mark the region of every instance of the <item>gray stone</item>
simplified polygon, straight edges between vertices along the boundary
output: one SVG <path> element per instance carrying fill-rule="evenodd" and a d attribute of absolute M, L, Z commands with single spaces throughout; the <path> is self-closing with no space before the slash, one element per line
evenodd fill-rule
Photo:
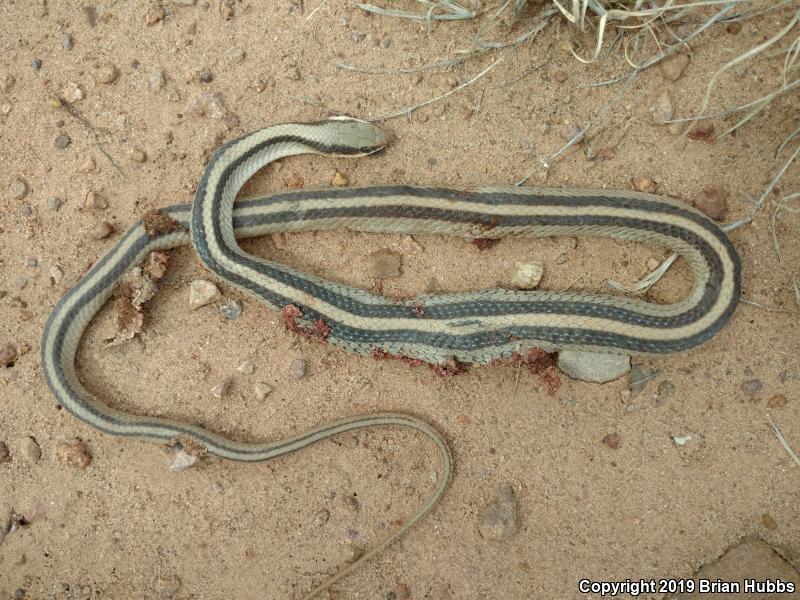
<path fill-rule="evenodd" d="M 509 484 L 505 484 L 497 498 L 484 509 L 480 516 L 478 527 L 479 534 L 485 539 L 496 540 L 503 540 L 509 538 L 517 530 L 517 507 L 513 487 Z"/>
<path fill-rule="evenodd" d="M 596 383 L 605 383 L 619 378 L 630 370 L 630 356 L 626 355 L 569 350 L 565 350 L 558 353 L 558 367 L 571 378 Z"/>

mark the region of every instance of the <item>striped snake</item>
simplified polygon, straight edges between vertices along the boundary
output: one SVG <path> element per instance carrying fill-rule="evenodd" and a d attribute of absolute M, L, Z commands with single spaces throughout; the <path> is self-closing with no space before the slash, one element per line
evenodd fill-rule
<path fill-rule="evenodd" d="M 159 211 L 175 225 L 162 231 L 149 231 L 144 221 L 135 224 L 56 305 L 44 328 L 40 352 L 47 381 L 61 405 L 78 419 L 106 433 L 163 442 L 191 437 L 213 454 L 236 461 L 262 461 L 276 458 L 344 432 L 372 426 L 404 426 L 428 436 L 437 447 L 443 471 L 430 498 L 396 530 L 349 566 L 310 593 L 312 597 L 397 539 L 438 503 L 452 475 L 452 460 L 446 440 L 431 426 L 418 418 L 396 413 L 378 413 L 345 418 L 272 443 L 241 443 L 188 423 L 126 413 L 106 404 L 81 385 L 75 366 L 77 348 L 85 328 L 111 294 L 121 277 L 153 250 L 172 248 L 190 241 L 204 265 L 224 280 L 273 308 L 288 311 L 295 326 L 352 352 L 408 357 L 439 365 L 451 362 L 485 363 L 536 347 L 548 350 L 575 349 L 632 354 L 654 354 L 688 349 L 711 338 L 729 320 L 740 296 L 740 264 L 736 251 L 724 233 L 710 219 L 682 203 L 644 193 L 511 187 L 456 189 L 402 186 L 300 190 L 233 202 L 242 185 L 263 166 L 282 157 L 304 153 L 361 157 L 386 147 L 389 138 L 373 125 L 344 117 L 310 123 L 292 123 L 269 127 L 224 144 L 215 152 L 203 176 L 193 204 L 170 206 Z M 588 294 L 494 289 L 446 295 L 425 295 L 401 302 L 328 281 L 245 253 L 236 240 L 269 233 L 339 229 L 410 234 L 445 234 L 470 239 L 495 239 L 508 236 L 607 236 L 669 247 L 680 254 L 692 268 L 696 280 L 687 298 L 674 304 L 656 305 L 635 299 Z"/>

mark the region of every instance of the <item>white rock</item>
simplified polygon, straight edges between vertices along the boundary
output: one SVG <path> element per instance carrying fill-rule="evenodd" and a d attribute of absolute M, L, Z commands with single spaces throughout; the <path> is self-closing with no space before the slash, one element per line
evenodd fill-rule
<path fill-rule="evenodd" d="M 259 383 L 254 386 L 254 393 L 257 400 L 262 401 L 271 393 L 272 387 L 266 384 Z"/>
<path fill-rule="evenodd" d="M 176 472 L 181 471 L 189 468 L 198 462 L 198 457 L 188 453 L 185 450 L 181 449 L 174 452 L 173 459 L 169 467 L 169 471 Z"/>
<path fill-rule="evenodd" d="M 215 284 L 206 280 L 195 280 L 190 283 L 189 306 L 192 311 L 213 302 L 221 297 L 221 293 Z"/>
<path fill-rule="evenodd" d="M 512 284 L 519 289 L 534 289 L 539 283 L 543 274 L 543 267 L 541 263 L 535 262 L 527 263 L 515 262 L 515 270 L 512 279 Z"/>

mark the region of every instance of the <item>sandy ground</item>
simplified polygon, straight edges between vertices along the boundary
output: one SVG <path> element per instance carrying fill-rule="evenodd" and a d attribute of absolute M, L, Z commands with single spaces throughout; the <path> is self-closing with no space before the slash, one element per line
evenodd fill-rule
<path fill-rule="evenodd" d="M 172 455 L 165 447 L 102 435 L 60 410 L 42 376 L 38 351 L 42 325 L 65 287 L 106 251 L 119 234 L 98 241 L 93 234 L 104 221 L 123 231 L 149 209 L 190 201 L 210 153 L 218 144 L 268 124 L 326 117 L 329 106 L 363 118 L 433 98 L 474 77 L 500 55 L 487 55 L 443 73 L 368 75 L 337 70 L 336 61 L 391 68 L 420 65 L 463 48 L 478 24 L 438 25 L 434 37 L 414 23 L 371 17 L 342 2 L 329 1 L 308 20 L 315 2 L 234 2 L 227 20 L 216 2 L 163 2 L 164 18 L 148 26 L 149 2 L 99 2 L 94 15 L 79 2 L 0 2 L 0 73 L 2 81 L 0 200 L 0 343 L 31 349 L 0 374 L 0 439 L 9 447 L 10 461 L 0 465 L 0 511 L 4 520 L 12 509 L 29 523 L 0 542 L 0 596 L 34 598 L 297 598 L 344 564 L 350 546 L 368 547 L 414 510 L 432 489 L 437 467 L 433 449 L 414 434 L 381 429 L 334 440 L 266 465 L 241 465 L 210 458 L 179 474 L 166 470 Z M 799 277 L 798 215 L 784 213 L 777 228 L 784 252 L 779 264 L 768 227 L 777 194 L 770 194 L 755 223 L 730 234 L 743 259 L 745 300 L 725 329 L 710 342 L 689 352 L 635 361 L 659 372 L 637 396 L 626 377 L 603 386 L 567 380 L 550 396 L 538 379 L 513 365 L 492 365 L 442 380 L 424 368 L 358 357 L 286 332 L 278 314 L 222 285 L 224 297 L 244 303 L 242 318 L 227 322 L 213 305 L 191 313 L 187 307 L 188 283 L 206 274 L 189 249 L 173 250 L 162 292 L 148 305 L 144 334 L 123 346 L 108 349 L 103 342 L 115 329 L 110 306 L 93 322 L 78 359 L 87 387 L 124 410 L 185 419 L 248 441 L 275 439 L 340 416 L 387 409 L 417 414 L 435 425 L 452 443 L 457 473 L 442 503 L 404 539 L 336 586 L 340 598 L 582 598 L 576 580 L 687 577 L 745 535 L 762 537 L 796 567 L 800 566 L 800 470 L 778 443 L 766 420 L 769 413 L 795 448 L 800 447 L 800 342 L 792 280 Z M 356 183 L 510 184 L 563 144 L 564 124 L 584 123 L 620 89 L 576 87 L 621 73 L 626 65 L 616 52 L 602 65 L 582 66 L 564 48 L 568 29 L 550 28 L 535 42 L 514 50 L 479 82 L 409 116 L 384 122 L 396 140 L 379 158 L 353 160 L 301 157 L 283 161 L 256 177 L 247 193 L 328 184 L 337 170 Z M 692 202 L 709 186 L 721 186 L 730 196 L 729 222 L 747 213 L 747 195 L 758 198 L 788 154 L 774 155 L 780 141 L 800 124 L 797 100 L 778 102 L 756 121 L 716 143 L 689 140 L 652 123 L 650 108 L 661 91 L 669 91 L 679 117 L 693 113 L 716 66 L 772 35 L 785 12 L 748 21 L 737 35 L 717 26 L 692 46 L 691 62 L 678 81 L 667 81 L 658 68 L 643 73 L 605 118 L 592 148 L 615 145 L 613 155 L 590 160 L 583 143 L 552 166 L 547 185 L 630 189 L 634 175 L 652 177 L 661 193 Z M 544 261 L 543 288 L 603 291 L 607 277 L 631 284 L 647 272 L 647 260 L 666 256 L 662 249 L 598 240 L 505 241 L 484 252 L 462 240 L 333 232 L 264 238 L 245 244 L 253 252 L 344 283 L 374 290 L 365 257 L 385 247 L 403 254 L 403 275 L 383 282 L 384 293 L 406 296 L 432 289 L 448 291 L 507 285 L 515 260 Z M 783 58 L 772 58 L 721 77 L 711 98 L 716 108 L 751 99 L 778 83 Z M 510 482 L 519 509 L 517 533 L 503 541 L 484 540 L 477 531 L 478 515 Z M 680 262 L 649 295 L 655 301 L 675 300 L 689 288 L 688 268 Z M 77 436 L 87 442 L 92 462 L 83 470 L 58 461 L 57 446 Z M 202 94 L 218 94 L 228 112 L 223 119 L 193 111 Z M 788 193 L 800 189 L 800 163 L 793 165 L 780 185 Z M 297 357 L 307 360 L 307 376 L 294 381 L 289 367 Z M 230 376 L 235 385 L 221 402 L 210 389 Z M 84 95 L 64 110 L 51 99 L 75 93 L 76 84 Z M 90 190 L 109 202 L 106 210 L 83 207 Z M 257 382 L 275 388 L 263 403 L 254 399 Z M 30 435 L 42 450 L 35 461 L 23 449 Z M 113 83 L 98 83 L 111 64 L 119 73 Z M 247 359 L 256 365 L 252 376 L 235 371 Z M 66 283 L 52 284 L 51 268 L 61 268 Z M 72 139 L 64 150 L 53 145 L 60 133 Z M 617 449 L 602 442 L 609 433 L 620 436 Z M 53 195 L 63 200 L 57 212 L 47 205 Z M 672 436 L 693 436 L 679 448 Z M 767 405 L 782 394 L 785 406 Z M 546 182 L 538 170 L 530 184 Z"/>

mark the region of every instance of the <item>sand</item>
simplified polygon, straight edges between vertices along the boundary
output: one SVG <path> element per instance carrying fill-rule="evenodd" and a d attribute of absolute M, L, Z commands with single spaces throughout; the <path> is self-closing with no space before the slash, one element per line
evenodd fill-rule
<path fill-rule="evenodd" d="M 0 596 L 34 598 L 297 598 L 341 567 L 353 549 L 371 547 L 426 499 L 438 471 L 433 447 L 415 435 L 386 428 L 343 437 L 265 465 L 237 464 L 207 457 L 188 470 L 170 473 L 171 449 L 101 434 L 60 410 L 43 377 L 38 352 L 42 328 L 57 299 L 144 211 L 191 200 L 211 151 L 221 143 L 271 123 L 324 118 L 334 109 L 365 118 L 434 98 L 473 78 L 501 55 L 491 53 L 444 72 L 362 74 L 336 69 L 335 62 L 390 68 L 419 66 L 463 48 L 480 23 L 437 24 L 433 36 L 417 23 L 369 16 L 344 2 L 327 2 L 310 18 L 315 2 L 234 2 L 227 20 L 216 2 L 163 2 L 163 20 L 149 3 L 100 2 L 93 16 L 79 2 L 0 4 L 0 76 L 11 75 L 0 91 L 2 156 L 0 179 L 0 344 L 14 344 L 24 354 L 0 373 L 0 439 L 9 447 L 10 461 L 0 465 L 0 517 L 13 510 L 27 522 L 0 541 Z M 634 360 L 657 373 L 640 394 L 632 395 L 628 376 L 604 385 L 568 380 L 551 396 L 540 380 L 512 363 L 480 367 L 444 380 L 425 368 L 358 357 L 285 331 L 280 315 L 221 283 L 224 300 L 239 299 L 245 309 L 237 321 L 223 319 L 216 304 L 191 312 L 187 304 L 189 281 L 210 278 L 188 248 L 172 251 L 162 290 L 146 307 L 144 332 L 128 343 L 108 349 L 116 324 L 109 304 L 92 323 L 79 354 L 80 374 L 88 388 L 122 410 L 190 420 L 242 440 L 274 440 L 343 415 L 390 410 L 412 413 L 434 424 L 451 442 L 456 462 L 455 477 L 441 504 L 399 542 L 335 586 L 339 598 L 589 598 L 578 591 L 578 579 L 613 580 L 687 577 L 744 536 L 761 537 L 797 568 L 800 564 L 800 469 L 772 435 L 768 413 L 796 449 L 800 448 L 800 348 L 795 291 L 800 253 L 798 216 L 784 211 L 776 228 L 783 250 L 779 263 L 769 228 L 778 193 L 770 194 L 754 223 L 730 233 L 743 261 L 743 302 L 725 328 L 707 344 L 684 353 Z M 691 115 L 701 103 L 706 82 L 719 65 L 773 34 L 789 10 L 749 20 L 737 35 L 716 26 L 692 45 L 691 63 L 675 82 L 656 68 L 643 72 L 604 118 L 596 136 L 565 154 L 544 176 L 536 161 L 560 149 L 564 127 L 587 122 L 620 89 L 576 87 L 623 73 L 626 63 L 615 50 L 604 64 L 584 66 L 566 52 L 567 26 L 548 28 L 534 43 L 521 45 L 476 83 L 414 113 L 382 124 L 395 138 L 385 154 L 369 159 L 291 158 L 268 168 L 247 186 L 246 193 L 329 184 L 338 170 L 354 185 L 401 183 L 461 186 L 513 183 L 535 168 L 529 184 L 630 189 L 633 176 L 652 177 L 660 193 L 691 202 L 713 185 L 729 194 L 728 222 L 744 216 L 789 155 L 774 151 L 798 123 L 797 97 L 777 102 L 755 121 L 713 143 L 688 139 L 652 122 L 650 107 L 667 91 L 679 116 Z M 361 234 L 343 231 L 267 237 L 245 243 L 247 250 L 339 282 L 374 290 L 366 257 L 386 248 L 402 254 L 402 276 L 382 281 L 383 293 L 393 296 L 509 285 L 515 261 L 539 260 L 546 266 L 541 288 L 607 292 L 606 278 L 630 284 L 647 273 L 648 260 L 665 258 L 665 250 L 604 240 L 506 240 L 484 252 L 461 239 Z M 762 60 L 720 78 L 711 97 L 715 110 L 749 100 L 778 84 L 783 57 Z M 516 533 L 501 542 L 481 538 L 479 515 L 510 483 L 518 509 Z M 688 267 L 680 261 L 647 297 L 660 303 L 680 298 L 690 287 Z M 58 446 L 77 437 L 86 442 L 92 463 L 83 470 L 58 460 Z M 788 194 L 800 188 L 800 168 L 795 162 L 779 185 Z M 306 377 L 294 380 L 289 368 L 297 358 L 307 361 Z M 219 401 L 210 391 L 229 377 L 233 388 Z M 85 197 L 92 190 L 108 208 L 86 208 Z M 96 240 L 103 222 L 113 223 L 118 233 Z M 274 388 L 264 401 L 256 400 L 256 383 Z M 29 436 L 35 438 L 42 458 L 31 457 Z M 66 149 L 54 146 L 60 133 L 72 139 Z M 245 360 L 256 367 L 250 375 L 235 370 Z M 69 112 L 52 100 L 73 97 Z M 63 282 L 51 283 L 52 268 L 63 271 Z M 48 207 L 49 196 L 62 199 L 59 211 Z M 691 435 L 691 441 L 679 447 L 672 438 Z M 733 121 L 715 120 L 718 133 Z"/>

